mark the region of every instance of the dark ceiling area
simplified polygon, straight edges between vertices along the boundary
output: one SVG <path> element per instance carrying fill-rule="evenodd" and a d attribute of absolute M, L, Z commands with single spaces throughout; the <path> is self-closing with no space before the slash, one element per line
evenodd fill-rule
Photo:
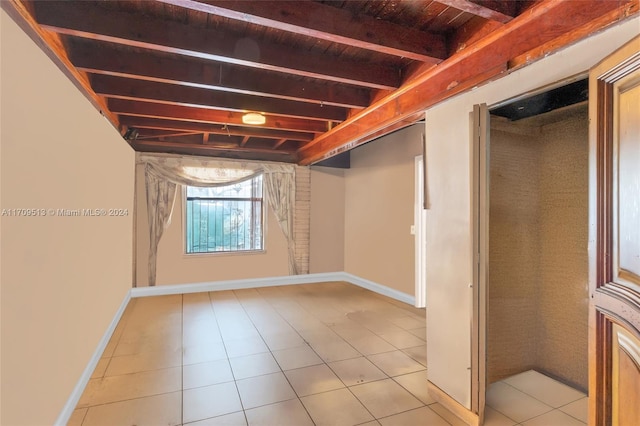
<path fill-rule="evenodd" d="M 491 114 L 503 117 L 512 121 L 516 121 L 584 102 L 588 101 L 588 78 L 583 78 L 565 85 L 545 91 L 541 93 L 515 100 L 507 104 L 491 110 Z"/>
<path fill-rule="evenodd" d="M 164 0 L 152 1 L 53 1 L 3 0 L 2 7 L 32 37 L 136 151 L 173 153 L 308 164 L 320 162 L 420 120 L 427 108 L 450 97 L 497 78 L 638 13 L 638 0 L 570 1 L 457 0 L 247 1 Z"/>

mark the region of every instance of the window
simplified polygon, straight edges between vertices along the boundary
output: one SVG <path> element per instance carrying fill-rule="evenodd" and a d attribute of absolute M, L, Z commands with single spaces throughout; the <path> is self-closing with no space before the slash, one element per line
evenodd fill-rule
<path fill-rule="evenodd" d="M 238 183 L 217 187 L 209 187 L 205 188 L 186 186 L 186 254 L 205 253 L 254 251 L 263 249 L 263 179 L 260 175 L 251 179 Z"/>

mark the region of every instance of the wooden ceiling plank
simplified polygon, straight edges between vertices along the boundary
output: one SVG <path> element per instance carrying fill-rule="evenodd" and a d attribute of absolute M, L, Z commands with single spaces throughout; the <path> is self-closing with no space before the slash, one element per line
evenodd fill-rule
<path fill-rule="evenodd" d="M 394 67 L 376 64 L 348 60 L 330 59 L 324 55 L 307 52 L 284 45 L 277 45 L 233 35 L 229 32 L 190 26 L 186 24 L 153 18 L 120 11 L 103 9 L 91 2 L 47 2 L 36 2 L 36 19 L 44 28 L 58 33 L 182 55 L 302 76 L 385 90 L 394 89 L 400 86 L 400 75 Z"/>
<path fill-rule="evenodd" d="M 447 57 L 445 38 L 441 35 L 417 30 L 362 14 L 355 16 L 348 10 L 313 2 L 273 1 L 267 2 L 244 1 L 159 0 L 162 2 L 210 14 L 278 30 L 328 41 L 423 62 L 438 63 Z"/>
<path fill-rule="evenodd" d="M 369 105 L 371 96 L 370 89 L 324 82 L 308 81 L 295 81 L 281 74 L 226 64 L 183 57 L 176 59 L 161 56 L 150 51 L 143 50 L 136 52 L 117 49 L 108 43 L 82 42 L 70 43 L 69 55 L 71 62 L 80 69 L 88 72 L 159 82 L 266 97 L 349 108 L 363 108 Z"/>
<path fill-rule="evenodd" d="M 191 105 L 229 111 L 243 112 L 252 111 L 261 112 L 280 116 L 320 120 L 345 121 L 347 114 L 344 108 L 276 99 L 267 99 L 251 95 L 235 94 L 199 88 L 181 86 L 170 84 L 138 80 L 97 74 L 91 76 L 91 85 L 96 94 L 108 97 L 134 100 L 138 99 L 177 105 Z"/>
<path fill-rule="evenodd" d="M 504 24 L 512 20 L 515 16 L 516 10 L 515 11 L 516 2 L 511 0 L 507 1 L 502 1 L 498 0 L 490 1 L 452 0 L 435 0 L 438 2 L 453 8 L 490 20 L 502 23 Z"/>
<path fill-rule="evenodd" d="M 305 142 L 310 142 L 313 138 L 313 133 L 308 133 L 269 129 L 263 129 L 254 127 L 224 126 L 204 123 L 161 119 L 130 116 L 124 115 L 120 117 L 120 121 L 123 126 L 144 129 L 159 129 L 171 131 L 191 131 L 195 133 L 204 132 L 214 134 L 240 136 L 260 137 L 278 140 L 282 138 Z"/>
<path fill-rule="evenodd" d="M 160 118 L 208 123 L 214 123 L 222 125 L 243 125 L 241 113 L 193 107 L 168 105 L 149 102 L 140 102 L 111 98 L 108 101 L 108 107 L 113 113 L 137 116 L 141 117 Z M 289 130 L 304 132 L 321 132 L 325 130 L 325 122 L 282 117 L 275 117 L 266 115 L 266 123 L 258 128 L 268 129 Z"/>
<path fill-rule="evenodd" d="M 617 2 L 590 2 L 589 7 L 585 7 L 584 3 L 558 0 L 543 0 L 533 6 L 524 14 L 519 16 L 466 49 L 461 51 L 424 73 L 418 73 L 416 77 L 404 84 L 401 88 L 329 131 L 321 135 L 299 150 L 301 165 L 307 165 L 327 157 L 327 155 L 364 138 L 462 91 L 495 77 L 506 65 L 509 60 L 584 25 L 614 10 L 620 10 L 625 5 Z M 619 20 L 624 18 L 616 15 L 613 20 Z"/>

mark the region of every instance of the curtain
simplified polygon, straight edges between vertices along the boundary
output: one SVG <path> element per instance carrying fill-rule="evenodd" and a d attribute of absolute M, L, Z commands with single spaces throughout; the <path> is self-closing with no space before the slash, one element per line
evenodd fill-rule
<path fill-rule="evenodd" d="M 203 187 L 222 186 L 247 180 L 264 173 L 263 181 L 267 194 L 267 200 L 275 214 L 281 229 L 287 240 L 289 257 L 289 270 L 291 274 L 297 274 L 299 270 L 295 258 L 295 245 L 293 231 L 293 216 L 295 201 L 295 165 L 244 161 L 232 161 L 195 157 L 180 157 L 182 156 L 139 154 L 139 161 L 145 163 L 145 174 L 150 242 L 148 267 L 149 271 L 149 285 L 154 287 L 156 278 L 157 246 L 164 231 L 170 222 L 178 184 Z"/>
<path fill-rule="evenodd" d="M 264 183 L 269 204 L 274 212 L 278 221 L 280 227 L 288 242 L 289 269 L 289 273 L 294 275 L 299 273 L 299 269 L 296 263 L 295 252 L 295 242 L 293 236 L 293 215 L 295 191 L 295 177 L 293 168 L 287 169 L 272 167 L 266 167 L 264 177 Z"/>
<path fill-rule="evenodd" d="M 156 272 L 157 250 L 158 244 L 163 233 L 170 223 L 177 187 L 175 183 L 167 180 L 155 172 L 151 164 L 145 165 L 145 173 L 148 219 L 150 236 L 149 243 L 149 254 L 148 263 L 149 285 L 154 287 L 156 279 Z"/>

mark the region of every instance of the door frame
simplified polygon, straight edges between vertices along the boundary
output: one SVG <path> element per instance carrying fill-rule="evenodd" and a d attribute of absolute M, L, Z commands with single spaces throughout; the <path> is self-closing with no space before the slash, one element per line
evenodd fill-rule
<path fill-rule="evenodd" d="M 471 342 L 472 353 L 471 376 L 472 411 L 478 415 L 480 420 L 479 424 L 483 424 L 486 398 L 486 391 L 488 387 L 487 354 L 487 326 L 489 311 L 489 249 L 490 163 L 490 152 L 491 110 L 574 82 L 587 77 L 588 72 L 582 72 L 489 105 L 483 104 L 474 105 L 471 117 L 472 128 L 471 147 L 471 181 L 472 265 L 473 308 Z"/>
<path fill-rule="evenodd" d="M 489 224 L 489 160 L 490 151 L 489 130 L 490 118 L 488 106 L 484 104 L 474 105 L 472 115 L 471 161 L 472 179 L 471 203 L 472 225 L 472 303 L 473 307 L 472 322 L 471 391 L 471 406 L 472 412 L 478 415 L 478 424 L 482 425 L 484 421 L 487 383 L 487 346 L 486 342 L 488 298 Z"/>
<path fill-rule="evenodd" d="M 425 175 L 424 159 L 423 155 L 415 156 L 415 178 L 414 217 L 414 225 L 413 229 L 415 244 L 415 308 L 426 308 L 426 219 L 425 196 Z"/>

